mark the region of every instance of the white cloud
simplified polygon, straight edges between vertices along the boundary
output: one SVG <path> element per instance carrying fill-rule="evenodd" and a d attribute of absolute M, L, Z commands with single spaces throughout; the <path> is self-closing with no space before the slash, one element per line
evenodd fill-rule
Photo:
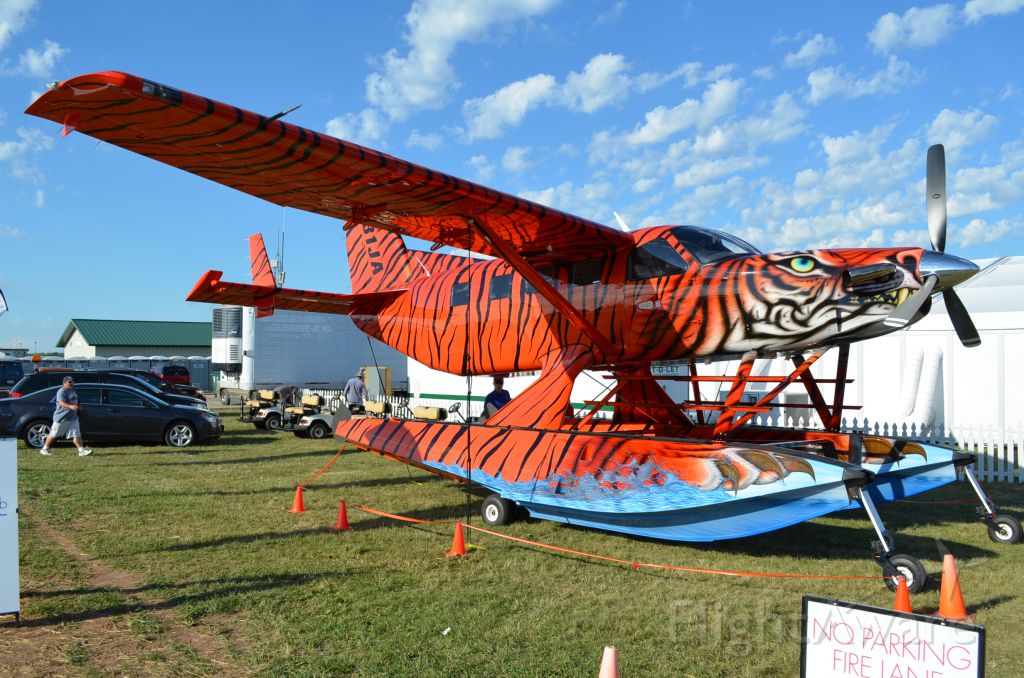
<path fill-rule="evenodd" d="M 611 7 L 597 16 L 596 23 L 599 24 L 608 23 L 614 21 L 620 17 L 626 6 L 625 0 L 617 0 Z"/>
<path fill-rule="evenodd" d="M 9 225 L 2 225 L 0 228 L 0 236 L 14 238 L 20 237 L 21 233 L 20 229 L 13 227 Z"/>
<path fill-rule="evenodd" d="M 471 156 L 468 163 L 473 169 L 481 180 L 489 180 L 493 175 L 494 171 L 494 167 L 484 155 Z"/>
<path fill-rule="evenodd" d="M 467 100 L 463 105 L 463 114 L 466 119 L 468 127 L 466 137 L 468 141 L 495 138 L 501 135 L 506 127 L 519 124 L 528 110 L 552 100 L 557 94 L 557 83 L 552 75 L 540 74 L 505 86 L 488 96 Z"/>
<path fill-rule="evenodd" d="M 752 71 L 752 74 L 759 79 L 764 80 L 770 80 L 774 78 L 776 74 L 773 68 L 769 66 L 758 68 Z"/>
<path fill-rule="evenodd" d="M 440 147 L 443 141 L 441 135 L 434 133 L 428 133 L 426 134 L 420 133 L 418 129 L 413 129 L 406 141 L 407 147 L 420 147 L 429 150 L 435 150 Z"/>
<path fill-rule="evenodd" d="M 33 154 L 53 148 L 53 138 L 36 129 L 20 128 L 15 131 L 19 139 L 8 141 L 0 141 L 0 163 L 4 162 L 9 163 L 12 177 L 39 183 L 44 179 L 42 173 L 30 162 L 29 157 Z"/>
<path fill-rule="evenodd" d="M 508 148 L 503 157 L 501 163 L 504 170 L 514 173 L 522 173 L 531 166 L 527 158 L 529 148 L 525 147 L 514 146 Z"/>
<path fill-rule="evenodd" d="M 42 50 L 29 49 L 20 56 L 17 72 L 23 75 L 37 77 L 45 77 L 49 76 L 58 60 L 69 51 L 57 43 L 49 40 L 44 40 Z"/>
<path fill-rule="evenodd" d="M 403 119 L 413 111 L 438 109 L 445 105 L 451 93 L 458 85 L 456 74 L 448 60 L 460 43 L 480 41 L 486 38 L 490 27 L 542 14 L 556 4 L 558 0 L 491 0 L 479 3 L 467 3 L 460 0 L 417 0 L 406 16 L 408 52 L 403 57 L 393 48 L 380 58 L 381 72 L 371 73 L 366 79 L 366 97 L 371 104 L 383 110 L 392 119 Z"/>
<path fill-rule="evenodd" d="M 826 37 L 821 34 L 818 34 L 803 44 L 797 52 L 789 53 L 785 56 L 783 62 L 786 67 L 808 67 L 814 65 L 821 57 L 835 53 L 837 50 L 836 42 L 831 38 Z"/>
<path fill-rule="evenodd" d="M 955 8 L 950 4 L 942 4 L 924 8 L 912 7 L 901 16 L 891 12 L 885 14 L 877 20 L 875 27 L 868 35 L 869 42 L 879 51 L 885 53 L 903 47 L 921 47 L 935 45 L 954 30 Z"/>
<path fill-rule="evenodd" d="M 735 110 L 743 83 L 742 80 L 723 79 L 713 82 L 705 91 L 701 100 L 687 99 L 673 107 L 659 106 L 646 113 L 644 123 L 637 125 L 633 131 L 625 135 L 624 140 L 631 145 L 641 145 L 657 143 L 682 130 L 692 127 L 704 128 L 716 120 L 731 113 Z"/>
<path fill-rule="evenodd" d="M 947 150 L 962 148 L 981 141 L 993 131 L 997 124 L 997 119 L 993 116 L 974 109 L 960 113 L 949 109 L 943 109 L 935 118 L 929 126 L 927 132 L 927 138 L 930 144 L 939 143 L 945 144 Z"/>
<path fill-rule="evenodd" d="M 35 193 L 35 205 L 37 208 L 41 208 L 45 206 L 45 192 L 42 190 L 37 190 Z"/>
<path fill-rule="evenodd" d="M 735 156 L 727 158 L 703 161 L 692 164 L 684 171 L 676 174 L 673 179 L 673 187 L 677 189 L 684 187 L 706 184 L 739 171 L 748 169 L 768 163 L 766 159 L 749 156 Z"/>
<path fill-rule="evenodd" d="M 963 16 L 966 23 L 971 24 L 975 23 L 988 16 L 1003 15 L 1014 13 L 1024 8 L 1024 0 L 968 0 L 963 9 Z"/>
<path fill-rule="evenodd" d="M 891 56 L 885 68 L 866 78 L 859 78 L 847 72 L 842 66 L 819 69 L 809 73 L 807 81 L 810 87 L 806 98 L 809 103 L 816 105 L 829 98 L 835 96 L 851 99 L 873 94 L 896 92 L 901 85 L 908 84 L 921 77 L 908 63 Z"/>
<path fill-rule="evenodd" d="M 1017 201 L 1024 199 L 1024 142 L 1013 142 L 1002 145 L 1000 163 L 987 166 L 960 168 L 948 178 L 947 189 L 949 193 L 948 213 L 950 217 L 967 216 L 980 212 L 1006 208 Z"/>
<path fill-rule="evenodd" d="M 563 90 L 563 96 L 569 107 L 587 113 L 591 113 L 605 106 L 625 99 L 632 84 L 631 78 L 627 75 L 628 65 L 621 54 L 601 54 L 592 58 L 585 66 L 582 73 L 573 72 L 568 75 Z"/>
<path fill-rule="evenodd" d="M 971 220 L 963 227 L 952 227 L 952 236 L 958 243 L 960 247 L 964 248 L 979 244 L 985 244 L 997 241 L 1014 230 L 1008 219 L 1002 219 L 990 226 L 985 220 L 976 218 Z"/>
<path fill-rule="evenodd" d="M 343 140 L 363 145 L 380 145 L 389 128 L 389 124 L 377 110 L 371 108 L 367 108 L 356 114 L 350 113 L 329 120 L 326 124 L 326 132 L 330 135 Z"/>
<path fill-rule="evenodd" d="M 577 187 L 569 180 L 559 185 L 538 191 L 524 191 L 519 193 L 520 197 L 561 210 L 600 221 L 604 220 L 605 216 L 611 214 L 611 209 L 604 202 L 610 194 L 612 186 L 606 182 L 590 183 Z"/>
<path fill-rule="evenodd" d="M 36 0 L 1 0 L 0 5 L 0 50 L 4 49 L 11 38 L 25 27 L 30 13 L 36 5 Z"/>

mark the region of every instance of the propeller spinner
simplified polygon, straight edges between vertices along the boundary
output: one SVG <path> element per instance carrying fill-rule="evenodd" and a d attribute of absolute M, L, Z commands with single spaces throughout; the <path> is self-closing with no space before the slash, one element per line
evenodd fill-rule
<path fill-rule="evenodd" d="M 930 147 L 927 154 L 926 205 L 928 228 L 933 251 L 926 251 L 921 258 L 920 267 L 923 285 L 885 319 L 884 324 L 891 327 L 903 327 L 912 321 L 935 290 L 941 291 L 949 317 L 957 334 L 964 346 L 969 347 L 980 345 L 980 337 L 965 307 L 954 290 L 954 286 L 968 279 L 978 272 L 978 267 L 968 260 L 944 253 L 947 227 L 945 154 L 943 146 L 938 144 Z"/>

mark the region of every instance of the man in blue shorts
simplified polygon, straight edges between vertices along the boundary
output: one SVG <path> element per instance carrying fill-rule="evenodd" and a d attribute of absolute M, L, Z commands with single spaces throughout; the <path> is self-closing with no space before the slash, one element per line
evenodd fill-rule
<path fill-rule="evenodd" d="M 54 439 L 62 435 L 71 437 L 78 450 L 78 456 L 83 457 L 91 454 L 93 450 L 84 447 L 79 424 L 78 413 L 80 408 L 78 396 L 74 389 L 74 381 L 72 376 L 66 376 L 63 380 L 63 387 L 58 390 L 55 398 L 56 404 L 50 435 L 46 438 L 40 451 L 42 455 L 48 456 L 52 454 L 49 447 Z"/>

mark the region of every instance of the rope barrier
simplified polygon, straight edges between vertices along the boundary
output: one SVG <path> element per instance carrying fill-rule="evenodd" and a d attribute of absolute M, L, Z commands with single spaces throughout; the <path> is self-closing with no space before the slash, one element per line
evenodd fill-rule
<path fill-rule="evenodd" d="M 628 560 L 576 550 L 505 534 L 465 523 L 461 523 L 464 528 L 480 532 L 504 539 L 557 552 L 586 557 L 630 566 L 635 572 L 644 567 L 647 568 L 735 577 L 754 578 L 817 579 L 828 580 L 873 580 L 884 579 L 884 575 L 823 575 L 792 573 L 766 573 L 712 569 L 650 563 Z M 435 521 L 418 519 L 385 512 L 361 505 L 354 505 L 354 507 L 371 514 L 411 523 L 428 523 L 432 524 L 451 523 L 451 521 Z"/>
<path fill-rule="evenodd" d="M 316 479 L 329 469 L 345 450 L 343 446 L 326 465 L 314 474 L 301 483 L 300 486 L 306 486 L 310 482 Z"/>

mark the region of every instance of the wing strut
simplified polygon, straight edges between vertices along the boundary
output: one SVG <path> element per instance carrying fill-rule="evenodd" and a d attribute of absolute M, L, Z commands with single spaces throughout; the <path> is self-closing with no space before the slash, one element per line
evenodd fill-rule
<path fill-rule="evenodd" d="M 546 299 L 560 312 L 569 319 L 571 323 L 591 340 L 603 354 L 604 361 L 610 361 L 621 352 L 576 308 L 538 273 L 535 268 L 515 251 L 509 244 L 499 237 L 485 221 L 470 218 L 469 221 L 470 227 L 478 227 L 487 240 L 507 263 L 522 276 Z"/>

